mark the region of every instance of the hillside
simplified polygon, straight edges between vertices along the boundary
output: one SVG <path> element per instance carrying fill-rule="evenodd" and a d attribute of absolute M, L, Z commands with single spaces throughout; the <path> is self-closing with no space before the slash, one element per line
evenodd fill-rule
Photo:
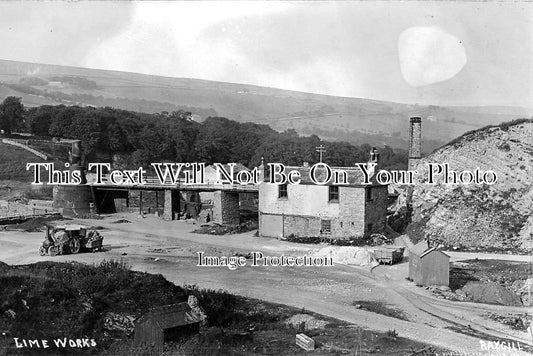
<path fill-rule="evenodd" d="M 421 178 L 414 188 L 412 222 L 408 229 L 409 234 L 418 239 L 426 236 L 451 248 L 471 249 L 529 251 L 533 248 L 530 232 L 533 225 L 532 205 L 533 199 L 532 177 L 533 173 L 533 120 L 517 120 L 517 121 L 485 128 L 468 133 L 451 142 L 423 159 L 416 169 L 422 171 Z M 497 173 L 498 181 L 492 185 L 446 185 L 440 181 L 436 185 L 424 184 L 427 170 L 425 164 L 430 162 L 449 163 L 451 169 L 458 171 L 467 170 L 492 170 Z"/>
<path fill-rule="evenodd" d="M 43 162 L 45 161 L 30 152 L 18 147 L 13 146 L 0 141 L 0 180 L 16 180 L 20 181 L 31 182 L 32 178 L 32 172 L 26 170 L 26 163 L 36 162 Z"/>
<path fill-rule="evenodd" d="M 378 350 L 386 354 L 411 355 L 414 350 L 446 351 L 421 342 L 404 338 L 391 330 L 387 333 L 363 329 L 345 322 L 296 308 L 233 295 L 223 291 L 200 289 L 195 286 L 176 286 L 162 276 L 134 271 L 123 261 L 104 261 L 98 264 L 40 262 L 28 265 L 10 266 L 0 261 L 0 296 L 2 301 L 0 323 L 0 355 L 157 355 L 308 355 L 294 341 L 297 333 L 305 332 L 316 340 L 318 350 L 314 354 L 329 354 L 364 348 L 364 355 L 374 354 Z M 139 346 L 134 343 L 134 320 L 156 307 L 184 302 L 193 301 L 194 310 L 185 314 L 183 318 L 192 318 L 202 314 L 204 321 L 196 332 L 173 328 L 173 333 L 168 333 L 165 327 L 163 353 L 146 346 Z M 19 340 L 46 341 L 48 347 L 16 348 L 13 337 Z M 167 314 L 165 322 L 176 323 L 176 314 Z M 85 340 L 85 344 L 72 343 L 68 340 Z"/>
<path fill-rule="evenodd" d="M 216 115 L 243 122 L 252 122 L 266 124 L 279 131 L 291 128 L 302 134 L 316 134 L 325 139 L 346 141 L 359 144 L 365 143 L 407 148 L 408 122 L 409 116 L 421 116 L 428 119 L 425 124 L 424 151 L 429 152 L 444 143 L 470 130 L 520 117 L 530 117 L 533 109 L 498 107 L 448 107 L 411 105 L 365 99 L 338 97 L 298 92 L 250 85 L 181 78 L 172 78 L 131 73 L 19 62 L 0 60 L 0 98 L 10 95 L 21 96 L 26 107 L 47 104 L 106 106 L 150 113 L 183 109 L 192 112 L 197 120 Z"/>

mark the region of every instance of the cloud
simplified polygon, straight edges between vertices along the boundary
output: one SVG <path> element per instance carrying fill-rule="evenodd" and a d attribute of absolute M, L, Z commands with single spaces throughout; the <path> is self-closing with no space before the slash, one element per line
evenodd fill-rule
<path fill-rule="evenodd" d="M 251 17 L 260 17 L 281 11 L 287 6 L 283 3 L 221 2 L 182 2 L 178 3 L 136 3 L 135 13 L 128 26 L 122 31 L 114 36 L 109 37 L 99 45 L 92 48 L 85 58 L 85 65 L 92 67 L 132 71 L 134 67 L 137 72 L 182 77 L 190 77 L 217 80 L 227 80 L 227 76 L 239 70 L 239 66 L 245 61 L 246 53 L 235 46 L 235 39 L 230 36 L 224 36 L 222 40 L 207 37 L 203 34 L 213 28 L 223 34 L 233 19 Z"/>
<path fill-rule="evenodd" d="M 176 77 L 184 77 L 252 84 L 328 94 L 396 101 L 440 104 L 451 103 L 531 103 L 533 93 L 531 32 L 533 28 L 532 5 L 523 3 L 397 2 L 377 2 L 325 1 L 315 2 L 180 1 L 174 2 L 0 2 L 0 58 L 7 59 L 125 71 Z"/>
<path fill-rule="evenodd" d="M 70 65 L 79 65 L 89 50 L 108 36 L 121 30 L 124 25 L 130 23 L 132 5 L 126 3 L 98 2 L 1 2 L 0 8 L 0 58 L 25 61 Z"/>

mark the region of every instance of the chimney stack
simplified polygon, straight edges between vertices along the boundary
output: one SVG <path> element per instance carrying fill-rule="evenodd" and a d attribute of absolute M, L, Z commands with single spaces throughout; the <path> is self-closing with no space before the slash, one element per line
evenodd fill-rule
<path fill-rule="evenodd" d="M 410 117 L 409 144 L 409 151 L 408 170 L 414 170 L 421 158 L 421 117 Z"/>
<path fill-rule="evenodd" d="M 87 182 L 84 168 L 82 164 L 82 144 L 81 140 L 72 141 L 71 150 L 69 157 L 70 161 L 70 166 L 69 171 L 71 172 L 75 170 L 79 170 L 80 172 L 81 184 L 86 184 Z"/>
<path fill-rule="evenodd" d="M 373 147 L 370 152 L 370 158 L 369 162 L 372 163 L 376 163 L 376 165 L 379 161 L 379 153 L 378 153 L 376 148 L 374 147 Z"/>

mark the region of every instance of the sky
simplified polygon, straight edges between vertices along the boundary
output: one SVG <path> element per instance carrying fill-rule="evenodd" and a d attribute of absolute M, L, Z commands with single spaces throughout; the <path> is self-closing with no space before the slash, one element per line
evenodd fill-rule
<path fill-rule="evenodd" d="M 411 103 L 443 105 L 501 105 L 533 107 L 533 2 L 442 2 L 315 1 L 147 2 L 11 2 L 0 2 L 0 59 L 135 72 L 148 74 L 250 84 L 323 94 Z"/>

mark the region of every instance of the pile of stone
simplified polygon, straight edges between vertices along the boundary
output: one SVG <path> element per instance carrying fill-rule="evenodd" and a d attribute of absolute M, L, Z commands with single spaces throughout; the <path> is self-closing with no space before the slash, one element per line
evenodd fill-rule
<path fill-rule="evenodd" d="M 511 314 L 502 315 L 493 313 L 489 313 L 485 315 L 488 318 L 499 322 L 503 324 L 507 325 L 513 329 L 522 331 L 526 331 L 531 324 L 532 326 L 532 316 L 527 313 Z"/>
<path fill-rule="evenodd" d="M 467 284 L 460 289 L 453 291 L 447 286 L 430 286 L 426 288 L 439 298 L 455 301 L 469 301 L 473 302 L 491 304 L 513 306 L 521 306 L 522 302 L 521 298 L 510 290 L 496 283 L 490 282 L 469 281 Z"/>
<path fill-rule="evenodd" d="M 425 288 L 429 290 L 438 298 L 450 300 L 455 301 L 471 301 L 469 297 L 460 289 L 456 290 L 455 292 L 450 289 L 449 287 L 445 286 L 430 286 Z"/>
<path fill-rule="evenodd" d="M 108 331 L 125 333 L 124 334 L 129 336 L 129 335 L 133 334 L 135 327 L 134 323 L 135 317 L 131 315 L 123 313 L 122 314 L 109 312 L 104 316 L 104 329 Z"/>
<path fill-rule="evenodd" d="M 324 329 L 328 322 L 323 320 L 318 319 L 308 314 L 297 314 L 286 320 L 286 324 L 294 329 L 307 331 L 317 329 Z"/>

